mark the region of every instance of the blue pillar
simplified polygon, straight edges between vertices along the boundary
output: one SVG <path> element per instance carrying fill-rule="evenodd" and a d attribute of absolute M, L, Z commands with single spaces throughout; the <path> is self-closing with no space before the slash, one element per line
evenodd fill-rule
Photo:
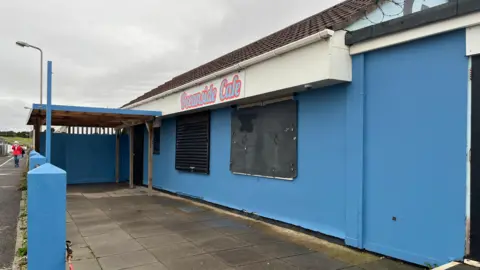
<path fill-rule="evenodd" d="M 31 152 L 30 150 L 29 156 L 31 157 L 38 154 L 39 153 L 34 150 L 32 150 Z"/>
<path fill-rule="evenodd" d="M 46 158 L 43 156 L 37 153 L 36 155 L 32 156 L 30 156 L 29 163 L 29 171 L 35 169 L 35 168 L 40 166 L 46 163 Z"/>
<path fill-rule="evenodd" d="M 359 248 L 363 248 L 363 226 L 364 178 L 364 128 L 365 124 L 364 117 L 365 93 L 365 65 L 364 54 L 354 56 L 352 60 L 352 83 L 349 85 L 347 93 L 347 129 L 346 134 L 347 138 L 346 183 L 346 231 L 345 244 Z"/>
<path fill-rule="evenodd" d="M 27 221 L 28 239 L 28 270 L 65 270 L 66 214 L 66 172 L 48 163 L 45 164 L 30 171 L 27 176 L 28 186 L 28 196 L 27 203 L 28 217 Z"/>
<path fill-rule="evenodd" d="M 52 62 L 48 60 L 47 65 L 47 97 L 46 118 L 46 146 L 45 153 L 46 159 L 48 163 L 51 161 L 51 119 L 52 110 L 51 112 L 52 84 Z"/>

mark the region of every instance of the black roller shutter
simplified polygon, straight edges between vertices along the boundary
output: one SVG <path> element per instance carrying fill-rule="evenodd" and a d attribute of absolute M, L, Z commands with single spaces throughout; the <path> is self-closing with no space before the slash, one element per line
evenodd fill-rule
<path fill-rule="evenodd" d="M 175 166 L 176 170 L 180 170 L 185 171 L 209 174 L 209 160 L 210 122 L 210 115 L 209 110 L 205 112 L 197 113 L 178 117 L 176 123 L 176 143 Z"/>

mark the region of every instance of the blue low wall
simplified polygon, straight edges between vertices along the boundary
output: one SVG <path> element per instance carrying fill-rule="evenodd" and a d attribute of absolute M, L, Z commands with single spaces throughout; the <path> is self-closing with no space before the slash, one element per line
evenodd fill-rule
<path fill-rule="evenodd" d="M 59 168 L 51 164 L 45 163 L 45 157 L 35 152 L 30 158 L 30 164 L 35 164 L 35 168 L 30 170 L 27 175 L 27 185 L 28 189 L 27 196 L 27 205 L 28 217 L 27 221 L 28 245 L 28 269 L 33 270 L 61 270 L 65 269 L 66 213 L 66 172 Z"/>
<path fill-rule="evenodd" d="M 92 134 L 76 134 L 52 133 L 52 144 L 51 163 L 60 168 L 68 172 L 67 184 L 104 183 L 115 182 L 116 143 L 116 139 L 115 135 Z M 120 163 L 120 181 L 128 181 L 129 173 L 129 146 L 128 135 L 121 136 Z M 40 145 L 41 154 L 45 153 L 44 143 Z M 45 141 L 45 134 L 42 134 L 41 140 Z"/>

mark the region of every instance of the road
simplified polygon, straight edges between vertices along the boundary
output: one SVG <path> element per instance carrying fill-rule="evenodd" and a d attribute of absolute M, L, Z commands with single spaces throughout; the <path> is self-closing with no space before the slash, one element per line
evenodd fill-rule
<path fill-rule="evenodd" d="M 23 172 L 24 160 L 21 160 L 21 168 L 14 168 L 14 160 L 10 157 L 0 157 L 0 270 L 6 269 L 10 269 L 15 253 L 16 232 L 17 220 L 19 212 L 19 207 L 21 196 L 21 192 L 17 190 Z"/>

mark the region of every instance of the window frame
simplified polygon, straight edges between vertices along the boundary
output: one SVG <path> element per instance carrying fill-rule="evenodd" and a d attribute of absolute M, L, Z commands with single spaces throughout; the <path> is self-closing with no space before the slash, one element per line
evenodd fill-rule
<path fill-rule="evenodd" d="M 230 170 L 232 174 L 245 175 L 272 179 L 287 180 L 293 180 L 298 177 L 298 103 L 293 96 L 275 99 L 238 106 L 232 110 L 231 117 L 231 135 L 230 158 Z M 290 123 L 286 129 L 281 129 L 283 133 L 287 131 L 292 134 L 282 138 L 287 141 L 291 139 L 294 143 L 289 143 L 289 148 L 293 151 L 288 164 L 290 164 L 292 175 L 281 175 L 273 173 L 268 173 L 256 170 L 254 167 L 243 167 L 249 164 L 263 164 L 263 161 L 249 162 L 245 160 L 245 165 L 238 165 L 236 160 L 240 161 L 244 159 L 239 154 L 239 149 L 243 150 L 244 145 L 246 152 L 248 147 L 248 149 L 254 149 L 259 145 L 266 145 L 265 141 L 257 141 L 253 144 L 244 142 L 249 133 L 245 133 L 238 129 L 238 119 L 233 119 L 243 114 L 245 116 L 256 110 L 255 119 L 262 121 L 266 119 L 271 119 L 267 116 L 273 111 L 262 112 L 263 108 L 267 108 L 271 105 L 278 106 L 282 103 L 285 103 L 288 109 L 292 112 L 290 119 Z M 261 121 L 259 124 L 261 134 L 270 134 L 270 132 L 264 129 L 265 125 Z M 289 116 L 281 121 L 289 121 Z M 255 136 L 253 137 L 265 139 L 263 136 Z M 256 153 L 255 156 L 263 156 L 260 154 Z M 241 147 L 237 146 L 240 142 Z M 249 156 L 242 156 L 246 158 Z"/>
<path fill-rule="evenodd" d="M 210 174 L 210 125 L 211 127 L 210 111 L 204 111 L 191 114 L 179 116 L 176 119 L 175 158 L 175 169 L 179 171 L 203 174 Z"/>

